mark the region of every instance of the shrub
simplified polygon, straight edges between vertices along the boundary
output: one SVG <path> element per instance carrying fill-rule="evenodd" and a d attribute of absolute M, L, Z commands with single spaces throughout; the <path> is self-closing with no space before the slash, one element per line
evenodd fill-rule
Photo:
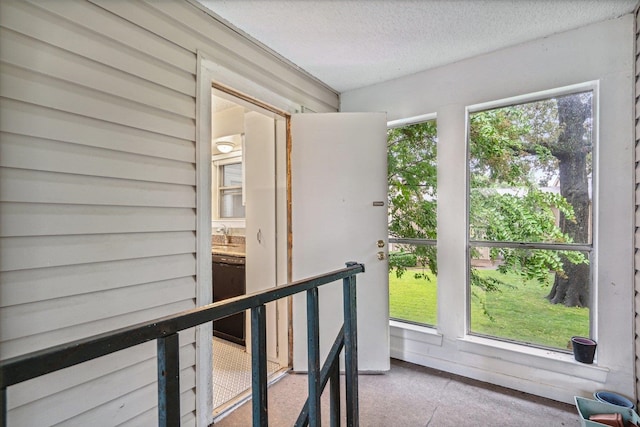
<path fill-rule="evenodd" d="M 417 258 L 415 254 L 410 253 L 406 252 L 389 252 L 389 264 L 390 268 L 405 268 L 416 267 L 417 262 Z"/>

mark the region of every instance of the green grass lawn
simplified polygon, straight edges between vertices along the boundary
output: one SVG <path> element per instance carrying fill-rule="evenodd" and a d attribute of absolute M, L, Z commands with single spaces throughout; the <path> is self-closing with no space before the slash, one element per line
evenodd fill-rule
<path fill-rule="evenodd" d="M 479 270 L 479 274 L 496 277 L 512 286 L 502 286 L 500 291 L 486 293 L 478 289 L 472 289 L 476 296 L 471 299 L 471 332 L 566 350 L 570 338 L 574 335 L 589 336 L 589 310 L 585 308 L 572 308 L 551 304 L 545 298 L 550 289 L 535 282 L 525 282 L 516 275 L 503 275 L 493 270 Z M 407 271 L 399 280 L 394 272 L 390 272 L 390 317 L 428 325 L 436 325 L 437 301 L 436 293 L 437 279 L 429 274 L 428 279 L 414 277 L 414 272 L 422 272 L 421 268 Z M 482 306 L 483 302 L 490 316 L 485 314 Z M 460 305 L 459 310 L 466 309 Z"/>
<path fill-rule="evenodd" d="M 422 272 L 422 269 L 408 269 L 401 278 L 397 278 L 395 272 L 390 272 L 389 279 L 390 307 L 390 317 L 428 325 L 435 325 L 437 320 L 437 283 L 436 279 L 432 274 L 428 274 L 428 279 L 414 277 L 414 272 Z"/>

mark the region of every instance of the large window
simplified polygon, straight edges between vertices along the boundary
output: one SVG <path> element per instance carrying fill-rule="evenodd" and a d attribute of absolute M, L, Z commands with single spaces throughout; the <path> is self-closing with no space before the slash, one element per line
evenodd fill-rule
<path fill-rule="evenodd" d="M 514 105 L 471 112 L 468 119 L 469 181 L 469 294 L 470 333 L 567 351 L 572 335 L 590 336 L 591 283 L 593 146 L 593 91 L 586 91 Z"/>
<path fill-rule="evenodd" d="M 437 199 L 436 149 L 437 135 L 436 120 L 431 120 L 423 122 L 388 128 L 388 137 L 389 229 L 391 246 L 389 255 L 390 275 L 390 319 L 426 325 L 435 325 L 437 313 L 436 213 Z"/>

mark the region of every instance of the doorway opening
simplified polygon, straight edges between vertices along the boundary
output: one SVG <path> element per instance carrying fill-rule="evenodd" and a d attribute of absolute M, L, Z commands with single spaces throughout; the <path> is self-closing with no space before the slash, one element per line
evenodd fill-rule
<path fill-rule="evenodd" d="M 211 94 L 212 129 L 212 204 L 211 208 L 212 290 L 214 302 L 283 285 L 288 282 L 287 137 L 287 115 L 213 83 Z M 213 416 L 218 417 L 250 397 L 251 389 L 251 349 L 249 312 L 239 314 L 214 322 L 212 339 L 213 355 Z M 271 380 L 288 370 L 290 365 L 289 334 L 290 301 L 285 300 L 267 304 L 267 343 L 268 373 Z"/>

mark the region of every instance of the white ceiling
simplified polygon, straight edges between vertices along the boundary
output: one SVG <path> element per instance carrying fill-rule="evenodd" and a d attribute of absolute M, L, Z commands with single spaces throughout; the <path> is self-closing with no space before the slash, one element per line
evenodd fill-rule
<path fill-rule="evenodd" d="M 350 90 L 436 67 L 591 23 L 617 17 L 632 11 L 639 0 L 388 0 L 199 0 L 205 7 L 339 92 Z"/>

